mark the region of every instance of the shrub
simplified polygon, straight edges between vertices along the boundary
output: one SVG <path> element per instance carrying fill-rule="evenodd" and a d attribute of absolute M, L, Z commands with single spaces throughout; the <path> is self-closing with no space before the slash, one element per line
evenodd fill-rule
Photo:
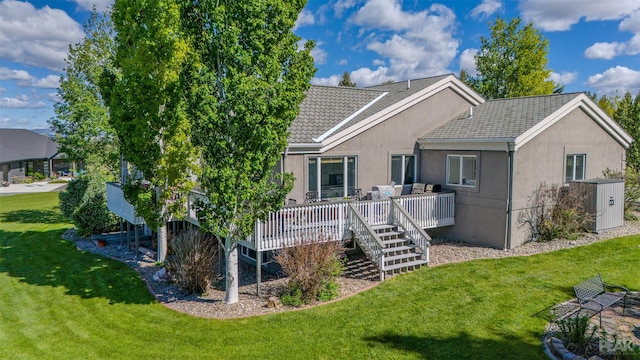
<path fill-rule="evenodd" d="M 33 175 L 33 179 L 38 182 L 44 180 L 45 178 L 45 177 L 42 173 L 38 172 L 35 172 Z"/>
<path fill-rule="evenodd" d="M 297 306 L 316 300 L 326 301 L 335 298 L 338 294 L 339 286 L 336 280 L 343 271 L 343 256 L 344 250 L 340 242 L 333 241 L 326 241 L 322 238 L 309 241 L 301 241 L 295 246 L 283 249 L 276 255 L 276 260 L 281 264 L 284 271 L 289 277 L 288 286 L 288 293 L 281 298 L 283 304 Z"/>
<path fill-rule="evenodd" d="M 189 294 L 201 294 L 205 292 L 211 283 L 211 280 L 214 276 L 216 253 L 215 238 L 209 234 L 195 230 L 188 230 L 171 237 L 170 242 L 171 250 L 167 257 L 167 269 L 173 281 L 184 291 Z"/>
<path fill-rule="evenodd" d="M 588 188 L 583 184 L 575 183 L 567 187 L 561 187 L 556 184 L 549 185 L 543 182 L 538 187 L 527 199 L 527 207 L 519 215 L 518 221 L 521 226 L 528 225 L 532 241 L 548 241 L 557 238 L 573 239 L 579 233 L 585 229 L 591 217 L 585 210 L 584 206 Z"/>
<path fill-rule="evenodd" d="M 608 179 L 621 179 L 625 180 L 624 203 L 624 212 L 625 220 L 632 220 L 637 221 L 638 219 L 634 212 L 636 209 L 636 203 L 640 198 L 640 176 L 637 171 L 629 167 L 628 166 L 626 172 L 620 171 L 615 171 L 608 168 L 603 171 L 603 176 Z"/>
<path fill-rule="evenodd" d="M 587 316 L 575 316 L 556 321 L 559 331 L 559 337 L 564 343 L 567 349 L 574 353 L 582 355 L 587 354 L 591 349 L 592 341 L 598 328 L 590 325 L 590 318 Z"/>
<path fill-rule="evenodd" d="M 79 235 L 84 236 L 105 232 L 114 231 L 118 228 L 119 222 L 117 216 L 109 211 L 107 207 L 105 179 L 98 175 L 88 173 L 68 183 L 67 188 L 59 194 L 60 202 L 60 207 L 63 215 L 72 221 L 76 227 Z"/>

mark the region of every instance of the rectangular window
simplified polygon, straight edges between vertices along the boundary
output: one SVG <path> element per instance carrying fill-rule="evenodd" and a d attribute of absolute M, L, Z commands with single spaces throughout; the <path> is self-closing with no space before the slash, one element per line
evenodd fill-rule
<path fill-rule="evenodd" d="M 584 180 L 585 175 L 586 154 L 571 154 L 566 156 L 566 172 L 565 176 L 566 182 L 578 180 Z"/>
<path fill-rule="evenodd" d="M 446 181 L 448 185 L 453 185 L 471 187 L 475 187 L 477 179 L 477 157 L 474 155 L 447 155 L 447 179 Z"/>
<path fill-rule="evenodd" d="M 413 184 L 415 181 L 416 167 L 416 160 L 414 155 L 391 155 L 391 181 L 395 182 L 396 185 Z"/>
<path fill-rule="evenodd" d="M 308 159 L 308 191 L 317 193 L 317 198 L 332 198 L 345 197 L 353 193 L 356 187 L 357 169 L 357 162 L 356 157 L 318 157 Z"/>

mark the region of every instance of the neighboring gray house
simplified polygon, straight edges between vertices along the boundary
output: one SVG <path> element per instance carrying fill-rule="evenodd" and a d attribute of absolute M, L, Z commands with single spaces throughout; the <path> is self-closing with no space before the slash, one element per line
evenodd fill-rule
<path fill-rule="evenodd" d="M 23 180 L 25 176 L 32 176 L 34 172 L 38 172 L 47 177 L 51 175 L 53 159 L 59 155 L 58 150 L 58 144 L 48 137 L 25 129 L 0 129 L 0 172 L 2 181 L 11 181 L 12 179 Z"/>

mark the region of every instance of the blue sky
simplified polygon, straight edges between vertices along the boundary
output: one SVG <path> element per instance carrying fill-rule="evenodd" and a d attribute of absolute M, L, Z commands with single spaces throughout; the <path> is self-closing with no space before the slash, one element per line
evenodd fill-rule
<path fill-rule="evenodd" d="M 420 0 L 310 0 L 296 23 L 295 32 L 305 40 L 313 39 L 317 44 L 313 54 L 318 70 L 312 84 L 336 85 L 346 70 L 358 86 L 369 86 L 392 80 L 414 79 L 447 73 L 458 74 L 461 68 L 473 73 L 475 69 L 473 54 L 480 48 L 480 37 L 488 34 L 488 22 L 500 16 L 506 19 L 519 16 L 526 22 L 531 21 L 549 41 L 549 68 L 553 70 L 552 79 L 565 85 L 565 92 L 587 91 L 610 95 L 630 91 L 635 95 L 640 89 L 640 0 L 508 0 L 472 0 L 442 1 Z M 54 116 L 53 107 L 57 99 L 57 90 L 69 44 L 80 42 L 84 35 L 82 25 L 87 18 L 92 4 L 102 10 L 114 0 L 0 0 L 0 128 L 45 128 L 48 119 Z"/>

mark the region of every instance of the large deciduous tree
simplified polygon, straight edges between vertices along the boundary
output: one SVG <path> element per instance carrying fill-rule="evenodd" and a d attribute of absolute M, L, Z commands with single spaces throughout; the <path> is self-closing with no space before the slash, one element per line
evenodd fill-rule
<path fill-rule="evenodd" d="M 560 87 L 551 80 L 547 80 L 552 72 L 547 67 L 548 42 L 534 26 L 531 22 L 520 28 L 521 20 L 518 16 L 514 18 L 508 23 L 499 17 L 494 22 L 489 24 L 491 33 L 490 37 L 481 36 L 481 48 L 475 56 L 478 75 L 469 79 L 469 83 L 477 92 L 490 99 L 535 95 L 550 94 Z"/>
<path fill-rule="evenodd" d="M 119 171 L 119 153 L 117 137 L 109 122 L 109 113 L 100 93 L 99 82 L 103 69 L 113 69 L 113 56 L 115 51 L 114 34 L 109 9 L 104 13 L 98 13 L 94 8 L 89 19 L 84 26 L 86 37 L 80 42 L 70 46 L 65 71 L 61 78 L 58 94 L 60 101 L 53 106 L 57 117 L 48 120 L 56 135 L 56 141 L 60 144 L 60 149 L 71 161 L 82 161 L 87 169 L 93 172 L 107 172 L 116 178 Z"/>
<path fill-rule="evenodd" d="M 183 21 L 196 54 L 191 57 L 190 74 L 184 77 L 185 87 L 191 89 L 188 108 L 193 124 L 193 139 L 202 150 L 200 184 L 208 200 L 197 213 L 202 227 L 224 239 L 226 266 L 226 303 L 235 303 L 238 299 L 238 260 L 237 241 L 245 239 L 252 233 L 256 220 L 281 207 L 292 185 L 292 174 L 286 174 L 278 178 L 274 170 L 287 143 L 289 126 L 298 113 L 304 94 L 315 71 L 310 53 L 313 43 L 308 41 L 302 50 L 298 46 L 299 38 L 292 31 L 294 23 L 307 0 L 240 1 L 236 0 L 189 1 L 184 10 Z"/>
<path fill-rule="evenodd" d="M 115 71 L 107 71 L 102 75 L 101 89 L 110 110 L 110 123 L 117 133 L 124 158 L 143 174 L 143 179 L 135 177 L 130 179 L 124 187 L 125 197 L 135 206 L 136 212 L 144 218 L 147 224 L 158 230 L 158 260 L 163 261 L 166 254 L 166 222 L 171 215 L 183 213 L 184 194 L 188 194 L 193 184 L 190 177 L 195 171 L 196 150 L 191 141 L 191 124 L 187 117 L 181 79 L 181 74 L 190 55 L 189 43 L 181 32 L 181 5 L 174 0 L 116 0 L 113 11 L 113 21 L 116 32 L 116 51 L 114 61 Z"/>
<path fill-rule="evenodd" d="M 634 170 L 637 174 L 640 170 L 640 92 L 634 97 L 628 91 L 617 103 L 613 116 L 616 121 L 633 137 L 634 141 L 627 151 L 627 166 Z"/>

